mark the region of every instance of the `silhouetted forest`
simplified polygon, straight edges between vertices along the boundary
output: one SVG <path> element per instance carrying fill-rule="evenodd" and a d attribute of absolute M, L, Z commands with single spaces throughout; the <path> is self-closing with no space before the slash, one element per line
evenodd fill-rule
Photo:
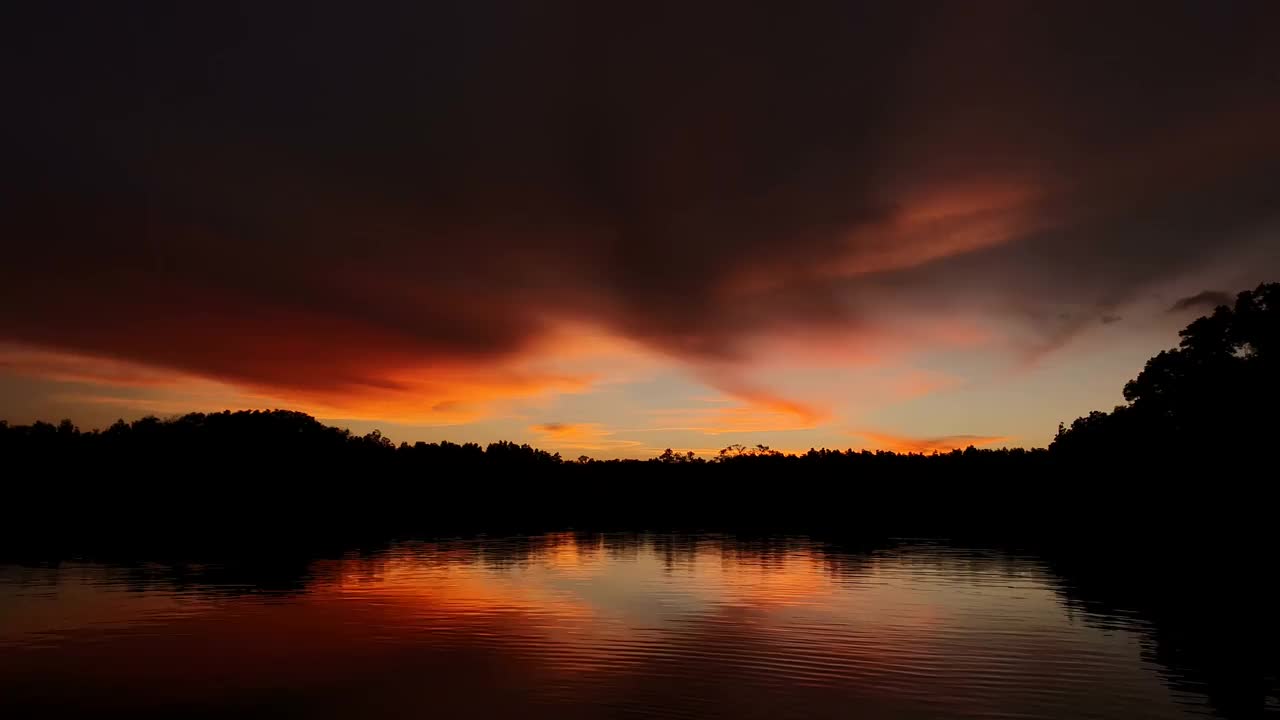
<path fill-rule="evenodd" d="M 711 461 L 670 450 L 651 460 L 566 460 L 559 455 L 521 444 L 394 443 L 377 431 L 361 437 L 293 411 L 241 411 L 119 422 L 104 430 L 80 431 L 71 421 L 15 426 L 0 422 L 0 454 L 6 469 L 7 529 L 30 541 L 247 535 L 268 531 L 302 540 L 337 532 L 642 527 L 802 529 L 874 534 L 1108 537 L 1112 533 L 1200 539 L 1220 536 L 1219 522 L 1240 520 L 1229 532 L 1260 531 L 1262 524 L 1243 519 L 1273 505 L 1269 447 L 1280 428 L 1276 359 L 1280 334 L 1280 284 L 1265 284 L 1185 327 L 1179 348 L 1159 353 L 1123 391 L 1128 404 L 1084 417 L 1061 429 L 1049 449 L 968 449 L 927 455 L 815 449 L 800 455 L 732 445 Z"/>

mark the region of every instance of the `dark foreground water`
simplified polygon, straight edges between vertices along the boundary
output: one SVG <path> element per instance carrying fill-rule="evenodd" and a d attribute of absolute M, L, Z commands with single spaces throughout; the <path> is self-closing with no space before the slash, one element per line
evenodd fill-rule
<path fill-rule="evenodd" d="M 1042 556 L 908 541 L 850 548 L 797 539 L 741 540 L 716 536 L 554 535 L 541 537 L 396 543 L 324 558 L 303 556 L 225 563 L 103 564 L 76 562 L 0 565 L 0 717 L 623 718 L 1141 718 L 1248 717 L 1276 711 L 1275 678 L 1267 676 L 1270 658 L 1253 657 L 1232 623 L 1168 617 L 1140 592 L 1118 591 L 1133 607 L 1109 600 L 1107 583 L 1124 583 L 1124 573 L 1078 578 Z"/>

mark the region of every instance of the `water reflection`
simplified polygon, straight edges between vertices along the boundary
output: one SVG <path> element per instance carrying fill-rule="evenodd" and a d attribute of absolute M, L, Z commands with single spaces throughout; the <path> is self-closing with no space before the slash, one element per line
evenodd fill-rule
<path fill-rule="evenodd" d="M 734 538 L 714 536 L 560 534 L 532 537 L 399 542 L 329 556 L 148 564 L 72 563 L 0 567 L 0 703 L 21 715 L 219 716 L 384 717 L 887 717 L 1247 717 L 1275 701 L 1274 655 L 1237 662 L 1226 678 L 1174 656 L 1188 647 L 1186 623 L 1170 638 L 1168 619 L 1140 603 L 1115 603 L 1096 589 L 1117 587 L 1052 557 L 915 542 L 848 547 L 795 538 Z"/>

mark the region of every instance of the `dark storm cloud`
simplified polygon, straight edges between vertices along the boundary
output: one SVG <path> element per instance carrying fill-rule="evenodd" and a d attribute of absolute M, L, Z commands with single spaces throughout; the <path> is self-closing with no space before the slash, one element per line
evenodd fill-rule
<path fill-rule="evenodd" d="M 797 326 L 822 332 L 857 332 L 890 302 L 941 314 L 963 298 L 988 298 L 1014 320 L 1054 315 L 1057 302 L 1112 307 L 1132 289 L 1188 268 L 1275 220 L 1280 182 L 1280 110 L 1274 3 L 1129 5 L 1104 12 L 1062 4 L 648 3 L 644 4 L 469 2 L 443 3 L 32 3 L 5 9 L 6 166 L 3 170 L 5 256 L 0 275 L 0 339 L 99 354 L 276 387 L 391 383 L 381 370 L 509 357 L 523 352 L 562 318 L 590 321 L 693 361 L 736 359 L 746 339 Z"/>
<path fill-rule="evenodd" d="M 1233 300 L 1232 294 L 1222 291 L 1206 290 L 1189 296 L 1181 298 L 1174 302 L 1168 310 L 1172 313 L 1193 310 L 1213 309 L 1221 305 L 1230 305 Z"/>

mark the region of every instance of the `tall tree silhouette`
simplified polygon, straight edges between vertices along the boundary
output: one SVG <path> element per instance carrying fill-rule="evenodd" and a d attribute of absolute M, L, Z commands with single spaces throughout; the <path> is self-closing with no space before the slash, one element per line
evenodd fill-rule
<path fill-rule="evenodd" d="M 1198 318 L 1181 331 L 1179 348 L 1163 351 L 1148 361 L 1139 375 L 1124 386 L 1126 404 L 1109 413 L 1094 411 L 1060 432 L 1050 448 L 1061 455 L 1092 458 L 1120 454 L 1150 462 L 1152 452 L 1162 459 L 1175 460 L 1224 454 L 1241 457 L 1258 453 L 1280 428 L 1280 385 L 1277 380 L 1277 356 L 1280 352 L 1280 284 L 1270 283 L 1239 294 L 1233 306 L 1220 305 L 1210 315 Z"/>

